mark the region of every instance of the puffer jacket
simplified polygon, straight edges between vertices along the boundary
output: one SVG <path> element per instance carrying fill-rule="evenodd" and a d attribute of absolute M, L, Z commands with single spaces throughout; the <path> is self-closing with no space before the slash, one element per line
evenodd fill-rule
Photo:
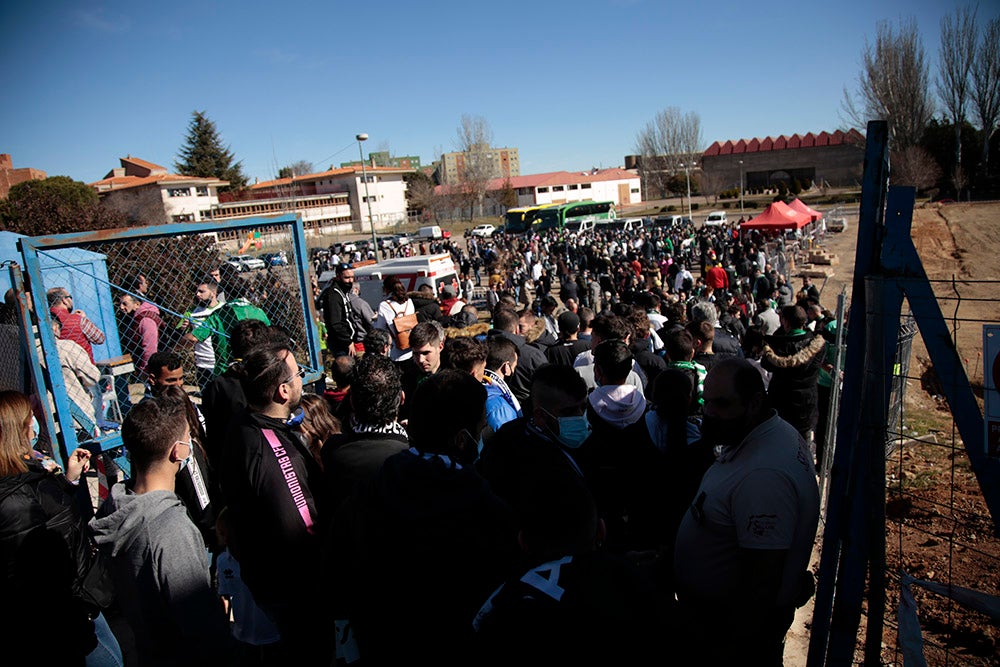
<path fill-rule="evenodd" d="M 791 335 L 785 334 L 779 330 L 776 334 L 768 337 L 761 356 L 761 367 L 773 373 L 768 389 L 768 394 L 771 404 L 783 419 L 793 425 L 801 434 L 815 428 L 818 417 L 818 374 L 825 354 L 826 340 L 808 331 Z"/>

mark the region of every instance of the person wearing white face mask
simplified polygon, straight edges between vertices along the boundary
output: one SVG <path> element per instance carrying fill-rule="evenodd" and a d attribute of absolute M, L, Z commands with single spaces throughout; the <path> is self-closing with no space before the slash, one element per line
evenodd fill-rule
<path fill-rule="evenodd" d="M 177 473 L 188 465 L 193 448 L 183 403 L 165 398 L 150 398 L 133 407 L 122 425 L 122 439 L 131 457 L 133 480 L 115 484 L 107 501 L 88 526 L 100 550 L 108 558 L 118 600 L 135 635 L 138 664 L 179 664 L 192 662 L 191 647 L 197 647 L 197 661 L 224 661 L 232 646 L 228 626 L 212 586 L 204 541 L 175 491 Z"/>

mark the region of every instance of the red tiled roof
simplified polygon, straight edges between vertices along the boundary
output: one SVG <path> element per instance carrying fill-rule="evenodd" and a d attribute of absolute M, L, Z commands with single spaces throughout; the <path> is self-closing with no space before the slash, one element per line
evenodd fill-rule
<path fill-rule="evenodd" d="M 331 177 L 362 172 L 362 167 L 358 165 L 345 167 L 309 174 L 260 182 L 249 187 L 253 189 L 269 188 L 290 185 L 294 183 L 300 184 Z M 367 173 L 389 173 L 396 174 L 413 172 L 414 169 L 374 166 L 366 166 L 363 170 Z"/>
<path fill-rule="evenodd" d="M 153 184 L 168 183 L 186 183 L 198 185 L 210 185 L 221 186 L 228 185 L 227 181 L 211 178 L 205 178 L 185 176 L 174 174 L 163 174 L 143 177 L 127 176 L 110 177 L 90 183 L 89 186 L 100 192 L 114 191 Z"/>
<path fill-rule="evenodd" d="M 131 163 L 135 165 L 149 170 L 154 173 L 156 172 L 160 172 L 164 174 L 168 173 L 167 168 L 151 162 L 130 156 L 119 159 L 124 167 L 127 163 Z"/>
<path fill-rule="evenodd" d="M 817 134 L 810 132 L 805 134 L 781 135 L 775 138 L 769 136 L 763 139 L 753 138 L 749 140 L 741 139 L 736 141 L 728 140 L 724 142 L 714 141 L 703 154 L 703 157 L 723 155 L 762 152 L 776 150 L 840 145 L 846 143 L 861 143 L 865 138 L 856 130 L 852 129 L 845 133 L 840 130 L 830 133 L 824 131 Z"/>

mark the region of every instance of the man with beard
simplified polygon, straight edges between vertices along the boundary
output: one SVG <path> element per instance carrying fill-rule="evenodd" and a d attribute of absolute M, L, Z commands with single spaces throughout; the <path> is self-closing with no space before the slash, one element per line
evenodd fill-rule
<path fill-rule="evenodd" d="M 812 596 L 812 574 L 807 570 L 818 524 L 819 495 L 811 454 L 798 432 L 767 406 L 766 392 L 759 372 L 747 360 L 731 358 L 719 361 L 705 380 L 702 437 L 719 450 L 717 461 L 707 471 L 678 531 L 674 561 L 681 633 L 693 663 L 716 665 L 729 664 L 782 665 L 784 636 L 793 621 L 794 611 Z"/>
<path fill-rule="evenodd" d="M 349 297 L 354 283 L 354 271 L 352 265 L 343 263 L 338 265 L 336 277 L 320 296 L 327 334 L 327 349 L 333 357 L 356 354 L 354 340 L 359 329 Z"/>
<path fill-rule="evenodd" d="M 218 299 L 219 284 L 210 276 L 203 279 L 196 289 L 195 297 L 197 306 L 189 314 L 191 325 L 196 328 L 200 325 L 222 305 Z M 216 353 L 210 336 L 194 344 L 194 355 L 196 370 L 196 383 L 202 392 L 213 377 L 216 361 Z"/>
<path fill-rule="evenodd" d="M 282 664 L 328 665 L 333 651 L 328 632 L 331 619 L 327 618 L 316 595 L 315 570 L 306 565 L 319 562 L 321 542 L 319 527 L 324 504 L 321 468 L 295 431 L 293 414 L 299 407 L 305 370 L 299 367 L 287 342 L 263 344 L 254 348 L 243 358 L 241 384 L 248 406 L 233 422 L 222 450 L 221 481 L 235 537 L 229 548 L 240 563 L 242 576 L 258 604 L 276 624 L 280 632 Z"/>

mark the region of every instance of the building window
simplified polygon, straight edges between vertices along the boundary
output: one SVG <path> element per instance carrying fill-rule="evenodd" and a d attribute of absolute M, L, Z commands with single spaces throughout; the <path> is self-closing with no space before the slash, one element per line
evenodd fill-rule
<path fill-rule="evenodd" d="M 369 183 L 375 183 L 377 178 L 373 175 L 366 175 L 364 178 L 364 182 Z"/>
<path fill-rule="evenodd" d="M 640 188 L 631 188 L 630 191 L 631 194 L 638 194 L 640 190 L 638 189 Z"/>
<path fill-rule="evenodd" d="M 209 220 L 212 218 L 212 214 L 211 210 L 202 210 L 200 213 L 200 219 L 203 220 Z"/>
<path fill-rule="evenodd" d="M 197 186 L 196 189 L 196 196 L 205 197 L 209 196 L 209 190 L 207 186 Z"/>
<path fill-rule="evenodd" d="M 591 184 L 587 183 L 581 184 L 581 189 L 591 189 Z"/>
<path fill-rule="evenodd" d="M 168 197 L 181 197 L 190 196 L 190 188 L 169 188 L 168 191 Z"/>
<path fill-rule="evenodd" d="M 559 192 L 564 191 L 564 186 L 559 185 L 561 186 L 553 186 L 552 189 L 553 192 Z"/>
<path fill-rule="evenodd" d="M 378 200 L 377 196 L 368 196 L 366 197 L 362 197 L 362 202 L 365 203 L 374 202 Z"/>
<path fill-rule="evenodd" d="M 567 188 L 569 190 L 576 190 L 578 189 L 578 185 L 576 184 L 570 184 L 572 185 L 568 185 Z"/>
<path fill-rule="evenodd" d="M 549 192 L 549 188 L 547 187 L 539 187 L 537 190 L 538 193 L 547 193 Z"/>
<path fill-rule="evenodd" d="M 177 215 L 173 215 L 172 218 L 173 222 L 183 223 L 186 222 L 194 222 L 194 214 L 179 214 Z"/>

